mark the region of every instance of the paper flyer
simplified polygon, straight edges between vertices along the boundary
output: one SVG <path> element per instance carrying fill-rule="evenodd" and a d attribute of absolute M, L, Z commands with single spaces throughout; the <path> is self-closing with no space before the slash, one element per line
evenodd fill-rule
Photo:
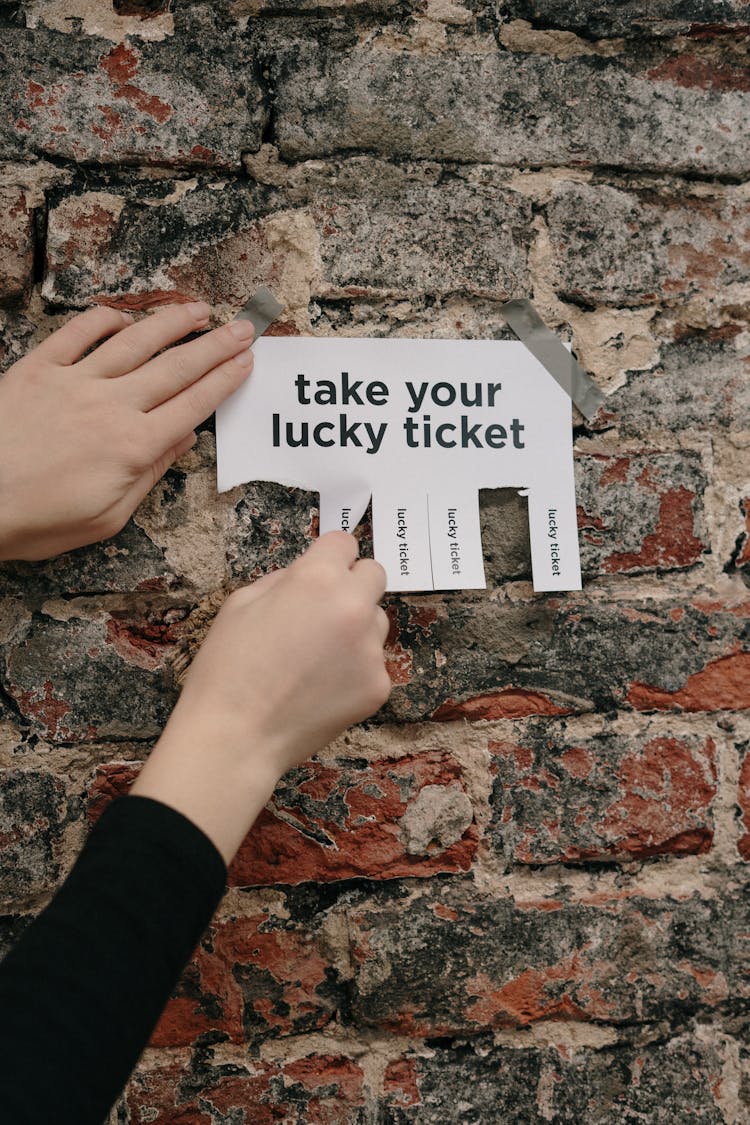
<path fill-rule="evenodd" d="M 485 587 L 477 492 L 482 488 L 518 488 L 528 495 L 533 584 L 536 591 L 564 591 L 581 589 L 572 448 L 572 407 L 570 398 L 520 341 L 495 341 L 262 337 L 254 345 L 255 363 L 252 375 L 216 412 L 218 491 L 251 481 L 270 481 L 320 492 L 320 531 L 355 528 L 372 497 L 374 553 L 387 572 L 390 591 L 480 589 Z"/>

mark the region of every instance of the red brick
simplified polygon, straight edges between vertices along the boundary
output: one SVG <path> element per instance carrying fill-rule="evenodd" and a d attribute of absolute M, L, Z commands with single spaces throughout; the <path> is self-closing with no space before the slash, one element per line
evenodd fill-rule
<path fill-rule="evenodd" d="M 87 815 L 90 823 L 95 823 L 112 800 L 127 793 L 140 771 L 142 762 L 111 762 L 98 766 L 88 787 Z"/>
<path fill-rule="evenodd" d="M 623 708 L 644 711 L 693 711 L 738 710 L 750 706 L 750 654 L 747 650 L 747 616 L 750 604 L 726 605 L 719 600 L 592 600 L 582 593 L 558 596 L 509 599 L 501 604 L 487 599 L 429 598 L 430 618 L 422 619 L 426 600 L 404 596 L 389 602 L 393 628 L 387 652 L 398 654 L 401 672 L 382 717 L 401 721 L 516 718 L 536 715 L 563 715 Z"/>
<path fill-rule="evenodd" d="M 366 902 L 351 904 L 350 919 L 354 973 L 351 1014 L 358 1025 L 410 1036 L 449 1036 L 493 1028 L 522 1027 L 544 1020 L 558 1019 L 619 1025 L 646 1022 L 673 1015 L 683 1020 L 693 1013 L 715 1013 L 724 1003 L 750 994 L 746 971 L 748 902 L 743 892 L 731 899 L 684 894 L 654 899 L 623 891 L 597 892 L 579 899 L 564 896 L 525 900 L 455 882 L 397 896 L 373 893 Z M 455 921 L 434 910 L 438 902 L 455 910 Z"/>
<path fill-rule="evenodd" d="M 669 81 L 683 88 L 691 88 L 746 91 L 750 89 L 750 67 L 733 65 L 729 61 L 719 62 L 687 53 L 669 57 L 648 72 L 648 78 Z"/>
<path fill-rule="evenodd" d="M 688 711 L 745 709 L 750 703 L 750 652 L 737 652 L 708 663 L 706 667 L 688 677 L 683 687 L 673 691 L 664 691 L 642 682 L 633 683 L 628 693 L 627 700 L 637 710 L 672 710 L 676 708 Z"/>
<path fill-rule="evenodd" d="M 150 1040 L 153 1047 L 172 1047 L 189 1044 L 206 1032 L 222 1032 L 235 1044 L 289 1035 L 322 1028 L 331 1021 L 341 1000 L 340 990 L 332 981 L 333 971 L 324 952 L 324 944 L 311 921 L 295 925 L 269 907 L 243 917 L 213 923 L 189 963 L 173 998 L 169 1001 Z"/>
<path fill-rule="evenodd" d="M 638 573 L 651 570 L 669 570 L 691 567 L 709 547 L 703 516 L 703 494 L 708 482 L 696 454 L 686 453 L 640 452 L 635 454 L 581 456 L 576 460 L 579 537 L 583 573 Z"/>
<path fill-rule="evenodd" d="M 339 760 L 333 765 L 309 762 L 285 775 L 240 848 L 229 870 L 230 886 L 292 885 L 362 877 L 373 879 L 425 876 L 469 870 L 477 845 L 477 828 L 470 822 L 471 806 L 463 787 L 461 769 L 455 759 L 441 752 L 428 752 L 420 756 L 366 763 L 358 760 Z M 109 801 L 128 790 L 141 764 L 112 762 L 98 766 L 89 789 L 89 818 L 95 820 Z M 423 848 L 421 842 L 434 830 L 436 836 Z M 415 807 L 421 793 L 424 799 Z"/>
<path fill-rule="evenodd" d="M 717 791 L 715 742 L 665 733 L 624 736 L 605 729 L 598 735 L 575 741 L 561 723 L 530 722 L 523 736 L 511 741 L 490 741 L 488 747 L 494 758 L 493 819 L 487 836 L 495 850 L 511 862 L 532 864 L 619 859 L 643 859 L 651 856 L 701 854 L 710 848 L 713 837 L 713 802 Z"/>
<path fill-rule="evenodd" d="M 39 614 L 26 635 L 18 639 L 6 656 L 7 690 L 34 729 L 53 742 L 91 742 L 111 738 L 149 738 L 161 733 L 177 694 L 173 679 L 168 672 L 168 661 L 176 646 L 179 619 L 185 615 L 173 607 L 142 605 L 136 609 L 108 614 L 103 611 L 88 619 L 85 615 L 61 620 Z"/>
<path fill-rule="evenodd" d="M 354 878 L 389 879 L 469 870 L 477 845 L 477 827 L 464 821 L 471 814 L 458 763 L 445 753 L 429 752 L 421 756 L 362 763 L 341 760 L 333 766 L 311 763 L 285 777 L 243 844 L 230 870 L 230 884 L 245 886 Z M 456 801 L 456 825 L 449 835 L 458 837 L 446 845 L 433 838 L 424 852 L 410 853 L 407 823 L 417 798 L 428 786 L 442 789 L 447 802 Z M 420 818 L 430 833 L 430 815 L 431 793 Z"/>
<path fill-rule="evenodd" d="M 740 816 L 740 821 L 743 831 L 737 846 L 740 854 L 744 860 L 750 861 L 750 748 L 746 748 L 741 763 L 738 790 L 738 801 Z"/>
<path fill-rule="evenodd" d="M 154 1067 L 139 1066 L 130 1080 L 123 1097 L 130 1125 L 223 1125 L 230 1121 L 235 1125 L 281 1125 L 292 1120 L 312 1125 L 346 1125 L 364 1102 L 364 1075 L 356 1061 L 343 1056 L 310 1054 L 294 1061 L 226 1063 L 215 1061 L 204 1063 L 187 1060 L 183 1062 L 164 1062 Z"/>

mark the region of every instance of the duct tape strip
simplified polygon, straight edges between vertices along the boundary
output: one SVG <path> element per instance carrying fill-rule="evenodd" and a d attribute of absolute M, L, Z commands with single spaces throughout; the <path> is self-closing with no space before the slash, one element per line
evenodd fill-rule
<path fill-rule="evenodd" d="M 251 321 L 255 329 L 255 339 L 260 337 L 283 310 L 284 306 L 278 302 L 270 290 L 262 285 L 234 319 L 239 320 L 243 319 Z"/>
<path fill-rule="evenodd" d="M 583 415 L 590 421 L 605 402 L 605 396 L 557 337 L 544 323 L 529 299 L 514 299 L 502 305 L 500 310 L 514 333 L 570 397 Z"/>

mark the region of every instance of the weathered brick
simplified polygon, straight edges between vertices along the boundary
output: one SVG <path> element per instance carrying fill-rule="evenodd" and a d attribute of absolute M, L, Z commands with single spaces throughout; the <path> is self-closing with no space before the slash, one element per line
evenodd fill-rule
<path fill-rule="evenodd" d="M 579 596 L 501 603 L 448 596 L 392 599 L 388 608 L 393 623 L 386 651 L 395 689 L 382 715 L 408 722 L 430 717 L 441 719 L 492 719 L 575 713 L 588 710 L 608 711 L 624 705 L 642 711 L 708 711 L 746 708 L 750 700 L 750 654 L 747 647 L 747 607 L 727 608 L 712 602 L 590 602 Z"/>
<path fill-rule="evenodd" d="M 368 151 L 382 156 L 532 165 L 577 164 L 742 176 L 748 171 L 748 93 L 744 90 L 680 86 L 680 74 L 662 73 L 653 65 L 654 78 L 617 58 L 581 57 L 564 61 L 545 55 L 463 51 L 418 53 L 354 44 L 350 31 L 332 39 L 319 32 L 294 44 L 288 35 L 275 45 L 272 62 L 276 92 L 277 140 L 284 159 L 317 158 L 347 151 Z"/>
<path fill-rule="evenodd" d="M 750 995 L 747 973 L 747 903 L 740 892 L 737 901 L 667 896 L 656 900 L 620 892 L 616 895 L 594 894 L 589 900 L 570 902 L 549 898 L 518 902 L 497 892 L 482 896 L 465 884 L 453 883 L 411 894 L 404 889 L 404 901 L 373 899 L 350 909 L 354 972 L 351 1013 L 357 1025 L 417 1036 L 444 1036 L 483 1029 L 526 1026 L 540 1020 L 559 1019 L 626 1024 L 714 1011 L 727 1001 Z"/>
<path fill-rule="evenodd" d="M 233 582 L 238 584 L 248 582 L 273 569 L 287 566 L 309 546 L 318 528 L 318 494 L 281 486 L 271 482 L 252 482 L 243 488 L 241 498 L 236 501 L 234 511 L 235 517 L 226 546 L 227 566 Z"/>
<path fill-rule="evenodd" d="M 23 741 L 23 724 L 10 700 L 0 690 L 0 750 L 15 754 L 21 749 Z"/>
<path fill-rule="evenodd" d="M 727 1119 L 722 1087 L 736 1045 L 732 1040 L 716 1035 L 713 1042 L 703 1036 L 689 1033 L 659 1044 L 601 1052 L 584 1052 L 569 1059 L 564 1056 L 550 1059 L 548 1110 L 561 1121 L 572 1122 L 598 1119 L 604 1125 L 614 1125 L 621 1122 L 682 1120 L 709 1125 L 722 1125 Z"/>
<path fill-rule="evenodd" d="M 286 773 L 242 845 L 229 870 L 229 885 L 250 887 L 277 884 L 289 885 L 361 877 L 376 879 L 420 876 L 469 870 L 477 845 L 477 831 L 473 821 L 473 809 L 462 782 L 462 770 L 456 761 L 437 751 L 395 760 L 367 762 L 360 759 L 342 759 L 330 764 L 312 762 Z M 133 763 L 109 763 L 98 767 L 89 790 L 89 815 L 95 819 L 111 798 L 128 790 L 138 769 Z"/>
<path fill-rule="evenodd" d="M 321 924 L 325 916 L 308 913 L 303 923 L 292 921 L 282 899 L 278 905 L 249 906 L 244 916 L 214 922 L 207 931 L 165 1009 L 150 1041 L 155 1048 L 186 1045 L 207 1032 L 220 1032 L 232 1042 L 248 1043 L 315 1030 L 327 1026 L 344 1000 L 343 986 L 332 966 Z"/>
<path fill-rule="evenodd" d="M 328 14 L 336 15 L 357 13 L 367 17 L 374 13 L 398 18 L 419 5 L 412 0 L 229 0 L 233 12 L 238 15 L 246 11 L 253 15 L 257 12 L 267 12 L 274 15 L 279 14 L 311 13 L 321 16 Z"/>
<path fill-rule="evenodd" d="M 361 731 L 342 757 L 307 763 L 284 778 L 230 870 L 231 893 L 192 959 L 127 1091 L 118 1117 L 128 1121 L 329 1125 L 531 1122 L 741 1121 L 750 1114 L 746 862 L 750 857 L 750 753 L 738 734 L 739 779 L 717 767 L 711 713 L 750 705 L 747 607 L 735 604 L 750 562 L 738 432 L 750 427 L 748 360 L 741 347 L 748 272 L 746 188 L 729 186 L 749 170 L 747 4 L 728 0 L 535 1 L 255 0 L 119 0 L 99 8 L 88 0 L 0 4 L 4 66 L 0 158 L 14 158 L 2 194 L 6 253 L 0 280 L 0 366 L 6 368 L 72 311 L 96 301 L 140 309 L 206 296 L 223 320 L 260 282 L 272 285 L 291 309 L 282 330 L 335 334 L 504 338 L 501 300 L 533 291 L 601 310 L 570 322 L 582 341 L 598 317 L 638 321 L 650 347 L 619 352 L 613 327 L 607 371 L 606 443 L 576 459 L 583 576 L 600 580 L 580 595 L 531 595 L 526 501 L 512 489 L 484 491 L 480 511 L 490 591 L 388 598 L 393 699 L 377 720 L 525 718 L 521 723 L 402 732 L 401 759 L 380 757 L 377 726 Z M 90 818 L 128 786 L 175 699 L 175 674 L 198 643 L 227 588 L 289 563 L 317 533 L 317 495 L 263 482 L 217 497 L 211 429 L 112 541 L 47 562 L 0 569 L 0 745 L 9 769 L 0 796 L 8 909 L 27 910 L 59 880 L 69 823 L 81 815 L 66 773 L 95 740 L 127 741 L 121 761 L 104 761 L 88 789 Z M 30 289 L 34 234 L 43 237 L 42 195 L 50 206 L 45 287 Z M 736 799 L 738 864 L 726 872 L 727 826 L 718 817 Z M 703 496 L 732 507 L 709 549 Z M 483 832 L 479 889 L 470 877 L 478 844 L 469 791 Z M 26 918 L 0 918 L 0 945 L 15 939 Z M 584 864 L 588 871 L 533 872 L 518 865 Z M 715 715 L 724 754 L 734 716 Z M 601 176 L 573 176 L 559 167 L 602 166 Z M 392 1031 L 418 1037 L 411 1050 L 386 1036 Z M 551 254 L 536 236 L 549 223 Z"/>
<path fill-rule="evenodd" d="M 139 182 L 120 189 L 65 195 L 49 210 L 45 298 L 52 303 L 82 306 L 93 300 L 135 309 L 205 295 L 212 303 L 242 306 L 261 282 L 280 290 L 289 260 L 302 251 L 320 256 L 307 281 L 315 293 L 329 297 L 361 295 L 410 297 L 419 292 L 444 295 L 458 292 L 504 298 L 528 287 L 527 257 L 531 236 L 531 204 L 524 196 L 508 189 L 501 175 L 488 168 L 482 176 L 457 173 L 447 179 L 434 164 L 416 164 L 400 167 L 365 158 L 354 158 L 341 165 L 304 167 L 286 192 L 252 182 L 229 181 L 220 186 L 204 180 Z"/>
<path fill-rule="evenodd" d="M 183 590 L 187 599 L 199 600 L 223 587 L 236 558 L 242 560 L 236 584 L 280 565 L 280 557 L 289 563 L 309 542 L 313 514 L 307 511 L 308 537 L 298 549 L 290 534 L 286 543 L 280 535 L 279 512 L 273 493 L 262 502 L 263 511 L 251 534 L 236 494 L 217 494 L 215 438 L 208 428 L 200 428 L 196 445 L 173 466 L 148 494 L 120 533 L 101 543 L 78 549 L 44 562 L 0 564 L 0 595 L 33 598 L 39 601 L 67 594 L 111 594 Z M 253 485 L 243 489 L 243 501 L 254 495 Z M 268 529 L 268 540 L 261 539 L 259 528 Z M 279 495 L 291 494 L 293 490 L 278 489 Z M 314 497 L 314 517 L 317 521 L 317 497 Z M 260 492 L 273 486 L 257 485 Z"/>
<path fill-rule="evenodd" d="M 14 363 L 18 361 L 59 326 L 59 320 L 46 316 L 40 306 L 41 302 L 37 298 L 38 289 L 32 292 L 33 301 L 26 305 L 13 304 L 0 308 L 0 371 L 4 372 Z"/>
<path fill-rule="evenodd" d="M 739 503 L 740 514 L 744 523 L 744 529 L 737 538 L 734 550 L 728 564 L 728 569 L 737 569 L 745 575 L 750 575 L 750 497 L 746 497 Z"/>
<path fill-rule="evenodd" d="M 592 37 L 692 34 L 698 36 L 705 34 L 718 34 L 733 29 L 743 30 L 750 20 L 750 8 L 745 0 L 621 0 L 615 5 L 597 0 L 577 0 L 561 5 L 555 0 L 503 0 L 503 13 L 512 18 L 528 20 L 538 27 L 570 30 Z"/>
<path fill-rule="evenodd" d="M 166 589 L 175 583 L 174 571 L 165 560 L 164 553 L 132 520 L 120 533 L 103 542 L 69 552 L 47 561 L 34 563 L 24 562 L 0 563 L 0 596 L 21 596 L 43 598 L 61 594 L 114 593 L 153 589 Z"/>
<path fill-rule="evenodd" d="M 746 652 L 746 611 L 704 601 L 688 606 L 678 603 L 589 604 L 579 594 L 562 601 L 551 598 L 502 605 L 484 600 L 469 601 L 450 596 L 390 599 L 392 630 L 386 651 L 395 691 L 380 717 L 414 721 L 424 718 L 495 718 L 611 709 L 625 705 L 642 711 L 707 711 L 745 708 L 750 698 L 750 653 Z M 4 686 L 32 727 L 53 741 L 90 741 L 106 738 L 150 738 L 159 733 L 176 698 L 171 663 L 188 607 L 164 609 L 153 603 L 134 612 L 96 613 L 90 620 L 72 613 L 68 621 L 37 616 L 26 635 L 6 646 Z"/>
<path fill-rule="evenodd" d="M 605 425 L 616 425 L 622 436 L 643 436 L 654 430 L 673 432 L 687 430 L 750 429 L 750 350 L 733 342 L 714 338 L 708 333 L 663 347 L 658 367 L 651 371 L 630 373 L 627 383 L 607 399 Z"/>
<path fill-rule="evenodd" d="M 720 1091 L 725 1067 L 732 1050 L 737 1051 L 737 1042 L 718 1034 L 710 1041 L 690 1033 L 658 1043 L 598 1050 L 590 1049 L 499 1047 L 476 1041 L 433 1046 L 428 1056 L 423 1050 L 390 1062 L 385 1070 L 383 1125 L 406 1125 L 410 1122 L 433 1125 L 456 1121 L 480 1124 L 497 1120 L 498 1107 L 502 1107 L 503 1119 L 528 1125 L 540 1125 L 551 1120 L 572 1125 L 585 1122 L 607 1125 L 639 1121 L 665 1122 L 679 1120 L 714 1125 L 726 1122 Z"/>
<path fill-rule="evenodd" d="M 629 737 L 605 729 L 591 737 L 577 738 L 566 730 L 564 722 L 540 721 L 529 724 L 522 735 L 511 740 L 491 740 L 488 747 L 493 756 L 494 785 L 491 800 L 493 811 L 488 835 L 492 848 L 510 863 L 568 863 L 582 860 L 641 859 L 651 856 L 697 854 L 709 850 L 713 837 L 713 804 L 717 791 L 716 749 L 713 739 L 647 731 Z"/>
<path fill-rule="evenodd" d="M 288 1125 L 365 1125 L 373 1119 L 363 1108 L 365 1100 L 364 1073 L 358 1061 L 341 1055 L 310 1053 L 299 1058 L 271 1062 L 258 1060 L 223 1062 L 214 1058 L 214 1052 L 208 1047 L 186 1059 L 164 1061 L 154 1066 L 140 1065 L 126 1088 L 123 1101 L 129 1125 L 171 1125 L 177 1121 L 192 1125 L 269 1125 L 282 1122 Z"/>
<path fill-rule="evenodd" d="M 281 1121 L 293 1125 L 360 1125 L 377 1120 L 382 1125 L 444 1125 L 455 1122 L 478 1125 L 497 1120 L 497 1113 L 519 1125 L 541 1125 L 550 1119 L 571 1125 L 583 1122 L 611 1125 L 621 1122 L 688 1120 L 705 1125 L 720 1125 L 727 1121 L 723 1085 L 726 1066 L 740 1046 L 737 1040 L 710 1028 L 710 1034 L 690 1032 L 658 1042 L 608 1048 L 498 1047 L 482 1038 L 446 1044 L 436 1042 L 386 1062 L 380 1096 L 372 1091 L 361 1063 L 342 1055 L 309 1053 L 295 1059 L 267 1061 L 223 1061 L 220 1047 L 206 1046 L 187 1057 L 182 1051 L 169 1061 L 140 1063 L 122 1098 L 132 1125 L 164 1125 L 177 1119 L 207 1125 L 221 1125 L 229 1119 L 237 1125 L 266 1125 Z"/>
<path fill-rule="evenodd" d="M 17 903 L 50 890 L 55 886 L 59 873 L 60 848 L 63 831 L 68 819 L 67 795 L 62 780 L 47 770 L 6 769 L 0 772 L 0 899 L 7 903 Z"/>
<path fill-rule="evenodd" d="M 109 761 L 96 767 L 87 789 L 87 816 L 91 825 L 97 821 L 105 809 L 115 798 L 126 795 L 142 767 L 142 763 L 138 761 Z"/>
<path fill-rule="evenodd" d="M 468 870 L 478 843 L 471 803 L 461 783 L 461 767 L 441 753 L 430 753 L 417 757 L 371 763 L 344 760 L 331 766 L 311 763 L 285 776 L 240 850 L 230 869 L 230 885 L 248 886 L 278 883 L 289 884 L 361 877 L 372 879 L 426 876 L 439 873 Z"/>
<path fill-rule="evenodd" d="M 415 1120 L 426 1125 L 443 1125 L 451 1120 L 478 1124 L 495 1120 L 500 1106 L 506 1120 L 531 1125 L 543 1121 L 538 1111 L 538 1093 L 547 1053 L 536 1049 L 494 1049 L 483 1041 L 477 1044 L 466 1041 L 450 1045 L 435 1045 L 425 1057 L 408 1053 L 389 1062 L 384 1072 L 382 1125 L 402 1125 Z"/>
<path fill-rule="evenodd" d="M 582 570 L 585 574 L 630 573 L 691 567 L 708 548 L 708 537 L 703 518 L 703 495 L 708 483 L 698 456 L 690 453 L 639 453 L 635 454 L 579 456 L 576 460 L 576 493 Z"/>
<path fill-rule="evenodd" d="M 750 861 L 750 744 L 742 742 L 738 747 L 740 754 L 740 769 L 737 798 L 739 819 L 741 833 L 737 845 L 739 853 L 744 860 Z"/>
<path fill-rule="evenodd" d="M 23 301 L 28 295 L 32 282 L 34 254 L 34 213 L 27 194 L 22 187 L 0 187 L 0 303 Z"/>
<path fill-rule="evenodd" d="M 322 269 L 320 292 L 323 297 L 358 296 L 413 296 L 421 292 L 444 295 L 458 292 L 504 299 L 529 288 L 527 259 L 532 230 L 531 201 L 509 188 L 500 174 L 490 169 L 466 173 L 457 168 L 451 175 L 430 163 L 400 166 L 366 158 L 353 158 L 323 175 L 315 175 L 315 166 L 294 194 L 304 199 L 319 232 Z"/>
<path fill-rule="evenodd" d="M 137 182 L 120 191 L 91 191 L 65 196 L 51 206 L 48 220 L 47 263 L 43 294 L 50 303 L 82 308 L 93 301 L 136 309 L 206 297 L 214 304 L 243 305 L 262 281 L 272 287 L 277 284 L 283 257 L 274 256 L 264 235 L 261 219 L 271 210 L 272 195 L 266 188 L 231 181 L 218 185 L 199 179 L 185 183 L 177 181 Z"/>
<path fill-rule="evenodd" d="M 502 306 L 487 298 L 447 297 L 436 302 L 429 294 L 412 294 L 408 299 L 386 298 L 316 298 L 310 305 L 310 321 L 316 333 L 324 335 L 367 335 L 374 338 L 399 337 L 446 339 L 510 339 L 512 335 L 500 310 Z"/>
<path fill-rule="evenodd" d="M 265 114 L 260 87 L 259 65 L 245 38 L 213 16 L 208 5 L 196 5 L 191 13 L 184 13 L 180 34 L 156 43 L 129 37 L 118 43 L 94 36 L 72 35 L 46 29 L 4 28 L 2 49 L 3 95 L 0 116 L 0 159 L 22 160 L 41 153 L 78 162 L 239 167 L 241 150 L 259 148 Z"/>
<path fill-rule="evenodd" d="M 4 686 L 34 730 L 53 742 L 86 742 L 110 738 L 150 739 L 160 733 L 176 698 L 173 676 L 168 673 L 168 660 L 176 642 L 176 629 L 185 611 L 159 608 L 128 612 L 96 613 L 90 618 L 72 615 L 64 621 L 38 614 L 24 638 L 13 643 L 5 653 Z"/>
<path fill-rule="evenodd" d="M 715 197 L 689 196 L 683 190 L 629 191 L 603 184 L 565 183 L 557 185 L 547 211 L 557 290 L 564 299 L 590 304 L 607 303 L 628 307 L 664 300 L 682 300 L 695 296 L 708 300 L 733 284 L 750 282 L 750 207 L 741 194 L 729 193 Z"/>

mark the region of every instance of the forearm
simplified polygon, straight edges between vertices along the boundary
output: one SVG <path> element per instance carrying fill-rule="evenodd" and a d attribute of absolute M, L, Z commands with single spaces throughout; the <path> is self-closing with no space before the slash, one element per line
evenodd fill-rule
<path fill-rule="evenodd" d="M 225 888 L 226 868 L 211 843 L 184 818 L 162 804 L 127 797 L 114 802 L 102 815 L 66 882 L 44 912 L 30 925 L 0 967 L 0 1120 L 20 1125 L 100 1125 L 141 1053 L 189 957 L 211 917 Z M 44 1062 L 44 1082 L 38 1080 L 39 1059 Z"/>

